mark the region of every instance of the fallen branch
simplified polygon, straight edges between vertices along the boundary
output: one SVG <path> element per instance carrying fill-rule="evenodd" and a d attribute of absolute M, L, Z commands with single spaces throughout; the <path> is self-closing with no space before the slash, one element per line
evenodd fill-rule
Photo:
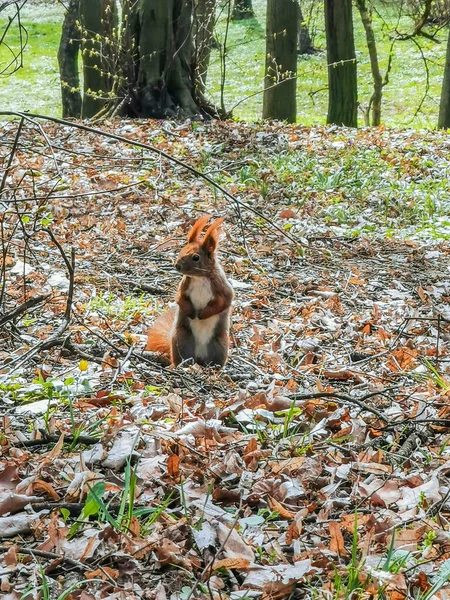
<path fill-rule="evenodd" d="M 16 551 L 18 555 L 19 554 L 24 554 L 33 556 L 37 556 L 42 558 L 46 558 L 50 560 L 59 560 L 62 562 L 64 562 L 73 567 L 80 568 L 84 570 L 88 569 L 89 567 L 80 562 L 65 556 L 65 555 L 40 550 L 31 548 L 17 547 Z M 0 552 L 5 553 L 9 551 L 13 546 L 0 545 Z"/>
<path fill-rule="evenodd" d="M 44 301 L 52 295 L 49 293 L 37 295 L 29 299 L 13 309 L 3 314 L 0 318 L 0 327 L 9 321 L 13 320 L 21 314 L 25 312 L 31 308 Z"/>

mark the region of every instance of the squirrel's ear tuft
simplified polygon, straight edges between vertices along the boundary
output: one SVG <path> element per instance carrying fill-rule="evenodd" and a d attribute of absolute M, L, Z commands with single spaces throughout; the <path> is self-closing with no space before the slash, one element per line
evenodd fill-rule
<path fill-rule="evenodd" d="M 201 232 L 207 223 L 210 219 L 210 215 L 204 215 L 198 219 L 194 224 L 188 234 L 188 243 L 192 243 L 198 240 Z"/>
<path fill-rule="evenodd" d="M 208 228 L 202 241 L 202 246 L 207 249 L 208 252 L 213 253 L 216 249 L 220 233 L 220 229 L 222 224 L 224 220 L 224 216 L 220 218 L 215 220 Z"/>

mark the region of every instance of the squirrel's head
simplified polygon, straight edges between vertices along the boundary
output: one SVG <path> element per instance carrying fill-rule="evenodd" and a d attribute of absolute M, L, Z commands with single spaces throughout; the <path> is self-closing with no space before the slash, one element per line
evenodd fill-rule
<path fill-rule="evenodd" d="M 189 232 L 188 237 L 188 243 L 180 252 L 175 263 L 176 270 L 184 275 L 193 276 L 209 276 L 213 270 L 216 264 L 215 253 L 218 244 L 218 240 L 220 233 L 220 228 L 223 222 L 224 218 L 222 217 L 212 222 L 201 239 L 200 235 L 202 231 L 210 219 L 210 215 L 204 215 L 198 219 Z"/>

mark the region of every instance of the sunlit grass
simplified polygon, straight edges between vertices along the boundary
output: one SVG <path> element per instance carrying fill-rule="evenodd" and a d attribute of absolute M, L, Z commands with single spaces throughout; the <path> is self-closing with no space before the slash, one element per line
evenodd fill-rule
<path fill-rule="evenodd" d="M 54 115 L 61 115 L 60 92 L 57 56 L 63 12 L 61 3 L 27 4 L 22 13 L 22 21 L 28 32 L 29 39 L 24 54 L 24 68 L 2 81 L 2 109 L 34 110 Z M 395 44 L 393 65 L 388 84 L 384 89 L 382 122 L 389 127 L 432 127 L 436 125 L 446 46 L 447 28 L 438 34 L 439 44 L 422 37 L 419 42 L 428 61 L 430 89 L 419 114 L 415 114 L 425 94 L 426 72 L 420 52 L 413 41 L 400 41 Z M 235 118 L 251 121 L 260 119 L 262 111 L 262 94 L 265 54 L 265 0 L 254 0 L 256 18 L 240 22 L 231 22 L 228 29 L 226 69 L 225 104 L 228 110 L 234 107 Z M 299 57 L 297 88 L 298 122 L 307 125 L 325 125 L 328 101 L 326 58 L 322 8 L 318 2 L 315 12 L 316 21 L 314 43 L 320 52 L 311 56 Z M 364 33 L 357 10 L 354 9 L 355 40 L 357 49 L 359 100 L 362 106 L 367 105 L 372 89 L 370 66 Z M 216 103 L 220 104 L 221 61 L 219 49 L 213 49 L 207 83 L 208 93 Z M 391 28 L 383 28 L 382 19 L 375 20 L 380 63 L 383 73 L 386 69 L 391 41 Z M 220 44 L 224 41 L 228 11 L 225 7 L 219 14 L 215 37 Z M 412 31 L 413 23 L 409 17 L 402 17 L 397 29 L 404 33 Z M 14 49 L 18 48 L 17 27 L 11 29 L 6 41 Z M 9 51 L 3 47 L 0 51 L 0 64 L 4 65 L 9 59 Z M 393 16 L 385 12 L 383 16 L 391 24 L 395 22 Z M 1 13 L 0 26 L 4 28 L 7 12 Z M 364 125 L 363 113 L 359 112 L 359 124 Z M 386 11 L 380 3 L 379 10 Z"/>

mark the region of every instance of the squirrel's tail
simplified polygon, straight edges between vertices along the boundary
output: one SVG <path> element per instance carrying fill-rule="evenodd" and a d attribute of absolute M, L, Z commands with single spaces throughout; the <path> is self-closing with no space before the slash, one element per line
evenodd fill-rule
<path fill-rule="evenodd" d="M 171 344 L 172 330 L 176 314 L 175 309 L 169 309 L 158 317 L 151 328 L 147 332 L 148 339 L 147 340 L 146 351 L 158 352 L 166 356 L 170 360 L 172 359 Z"/>

